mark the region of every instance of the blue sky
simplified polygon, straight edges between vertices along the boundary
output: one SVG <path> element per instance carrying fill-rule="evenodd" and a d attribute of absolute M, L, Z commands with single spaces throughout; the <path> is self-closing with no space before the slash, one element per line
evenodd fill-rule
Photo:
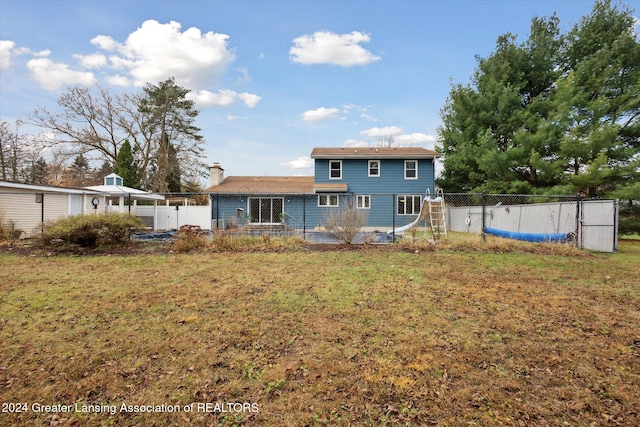
<path fill-rule="evenodd" d="M 39 105 L 55 110 L 56 101 L 67 85 L 100 85 L 116 93 L 139 91 L 145 82 L 157 83 L 173 75 L 180 85 L 189 88 L 200 113 L 197 122 L 206 140 L 206 163 L 220 162 L 227 175 L 309 175 L 314 172 L 308 156 L 314 146 L 374 145 L 379 138 L 392 136 L 397 144 L 433 148 L 440 120 L 439 111 L 445 102 L 451 83 L 468 83 L 476 64 L 475 56 L 487 57 L 493 50 L 498 36 L 507 32 L 517 34 L 520 42 L 526 39 L 532 17 L 558 15 L 564 32 L 590 12 L 593 2 L 576 0 L 528 1 L 407 1 L 255 1 L 115 1 L 0 0 L 0 117 L 11 122 Z M 639 1 L 626 1 L 630 7 L 638 9 Z"/>

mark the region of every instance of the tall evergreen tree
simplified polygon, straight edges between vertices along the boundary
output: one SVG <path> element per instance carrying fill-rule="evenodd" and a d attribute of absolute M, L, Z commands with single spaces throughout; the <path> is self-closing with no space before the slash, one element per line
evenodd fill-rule
<path fill-rule="evenodd" d="M 167 142 L 166 152 L 167 158 L 167 164 L 166 187 L 168 192 L 172 193 L 176 193 L 181 191 L 181 171 L 179 161 L 178 163 L 177 153 L 173 144 Z"/>
<path fill-rule="evenodd" d="M 194 102 L 185 98 L 189 90 L 176 85 L 174 77 L 155 85 L 148 84 L 144 89 L 144 95 L 140 100 L 139 109 L 145 117 L 144 131 L 152 140 L 156 140 L 159 147 L 155 161 L 155 175 L 152 185 L 152 190 L 158 192 L 169 192 L 168 184 L 170 175 L 174 173 L 169 157 L 171 148 L 175 154 L 175 158 L 188 174 L 196 174 L 200 173 L 204 166 L 200 159 L 203 153 L 203 137 L 199 134 L 200 130 L 194 123 L 199 111 L 194 108 Z"/>
<path fill-rule="evenodd" d="M 48 171 L 48 166 L 44 158 L 40 157 L 34 162 L 33 161 L 31 168 L 29 176 L 29 183 L 38 185 L 45 185 L 49 184 Z"/>
<path fill-rule="evenodd" d="M 137 162 L 134 156 L 131 145 L 128 139 L 120 146 L 120 148 L 116 158 L 116 163 L 113 172 L 123 178 L 124 185 L 133 188 L 139 188 L 138 167 Z"/>
<path fill-rule="evenodd" d="M 69 167 L 67 171 L 67 177 L 66 184 L 68 185 L 82 187 L 88 185 L 89 175 L 90 170 L 89 163 L 82 153 L 75 157 L 73 163 Z"/>
<path fill-rule="evenodd" d="M 500 192 L 570 192 L 579 191 L 592 196 L 606 193 L 624 182 L 638 179 L 638 169 L 634 162 L 640 152 L 640 45 L 634 32 L 634 20 L 629 9 L 614 6 L 607 0 L 596 3 L 590 15 L 584 18 L 565 36 L 560 35 L 558 18 L 533 18 L 529 38 L 519 46 L 511 34 L 499 37 L 495 52 L 485 59 L 480 59 L 471 85 L 453 85 L 442 113 L 443 124 L 439 130 L 440 148 L 444 155 L 444 173 L 438 184 L 448 191 L 482 190 Z"/>

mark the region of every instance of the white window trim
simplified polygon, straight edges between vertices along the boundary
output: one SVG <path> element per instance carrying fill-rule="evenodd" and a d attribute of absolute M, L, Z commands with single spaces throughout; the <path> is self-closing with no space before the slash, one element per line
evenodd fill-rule
<path fill-rule="evenodd" d="M 367 166 L 368 172 L 368 177 L 380 177 L 381 171 L 381 161 L 379 160 L 368 160 Z M 371 174 L 371 162 L 377 162 L 378 164 L 378 174 L 376 175 Z"/>
<path fill-rule="evenodd" d="M 404 163 L 404 179 L 409 180 L 417 180 L 418 178 L 418 160 L 405 160 Z M 415 164 L 415 177 L 407 177 L 407 163 L 409 162 L 414 162 Z"/>
<path fill-rule="evenodd" d="M 329 160 L 329 179 L 332 180 L 341 180 L 342 178 L 342 171 L 343 173 L 342 164 L 342 160 Z M 339 169 L 340 175 L 339 177 L 332 177 L 331 174 L 332 170 L 331 168 L 331 164 L 336 162 L 339 163 L 340 167 Z"/>
<path fill-rule="evenodd" d="M 284 202 L 284 198 L 280 197 L 262 197 L 256 196 L 258 197 L 247 197 L 247 211 L 245 211 L 249 213 L 249 224 L 268 225 L 275 225 L 282 224 L 282 222 L 251 222 L 251 200 L 256 199 L 258 200 L 269 199 L 271 200 L 270 219 L 273 220 L 273 200 L 280 200 L 282 204 L 282 213 L 284 213 L 284 209 L 285 205 Z M 259 214 L 261 220 L 261 211 Z"/>
<path fill-rule="evenodd" d="M 339 197 L 338 195 L 330 194 L 321 194 L 319 195 L 318 196 L 318 207 L 328 208 L 329 207 L 339 207 Z M 332 197 L 336 197 L 336 204 L 334 205 L 330 204 L 331 198 Z M 326 204 L 321 204 L 320 202 L 322 198 L 326 198 Z"/>
<path fill-rule="evenodd" d="M 370 195 L 357 195 L 356 206 L 359 209 L 370 209 L 371 205 L 371 199 Z M 367 199 L 368 203 L 366 207 L 364 201 Z"/>
<path fill-rule="evenodd" d="M 415 202 L 417 198 L 418 202 L 417 207 L 418 205 L 417 213 L 406 213 L 406 208 L 407 206 L 405 201 L 404 209 L 404 213 L 398 213 L 399 216 L 406 216 L 411 215 L 416 216 L 414 215 L 419 215 L 421 207 L 422 201 L 422 197 L 421 195 L 411 194 L 406 194 L 404 195 L 397 195 L 396 202 L 396 213 L 398 210 L 398 208 L 400 204 L 398 200 L 402 197 L 406 198 L 409 197 L 413 198 L 413 202 L 412 204 L 414 212 L 416 206 Z"/>

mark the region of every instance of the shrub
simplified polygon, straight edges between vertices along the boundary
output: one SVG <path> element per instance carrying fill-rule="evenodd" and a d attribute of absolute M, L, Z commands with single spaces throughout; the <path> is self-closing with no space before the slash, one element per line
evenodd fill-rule
<path fill-rule="evenodd" d="M 42 240 L 46 246 L 58 242 L 86 247 L 95 247 L 99 245 L 119 244 L 129 239 L 133 233 L 144 229 L 144 224 L 140 218 L 127 214 L 112 213 L 97 215 L 93 214 L 72 216 L 59 219 L 46 227 Z"/>
<path fill-rule="evenodd" d="M 177 252 L 189 252 L 192 250 L 205 248 L 210 244 L 210 240 L 207 237 L 205 232 L 203 232 L 199 226 L 189 225 L 184 225 L 180 227 L 177 237 L 172 242 L 171 248 Z"/>
<path fill-rule="evenodd" d="M 19 239 L 23 232 L 23 230 L 17 228 L 14 220 L 10 219 L 6 220 L 5 217 L 4 211 L 0 210 L 0 240 L 15 240 Z"/>
<path fill-rule="evenodd" d="M 345 243 L 350 244 L 362 227 L 366 224 L 368 216 L 368 211 L 363 209 L 358 209 L 354 203 L 346 203 L 346 206 L 331 210 L 325 218 L 324 222 L 325 226 L 328 230 L 332 231 L 339 240 Z"/>

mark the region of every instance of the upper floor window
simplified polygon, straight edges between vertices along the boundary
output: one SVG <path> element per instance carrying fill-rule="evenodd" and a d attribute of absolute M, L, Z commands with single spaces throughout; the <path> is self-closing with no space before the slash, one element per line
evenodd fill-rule
<path fill-rule="evenodd" d="M 332 179 L 341 179 L 342 177 L 342 161 L 338 160 L 332 160 L 334 161 L 329 161 L 329 178 Z"/>
<path fill-rule="evenodd" d="M 371 177 L 379 177 L 380 175 L 380 161 L 378 160 L 369 160 L 368 163 L 368 176 Z"/>
<path fill-rule="evenodd" d="M 404 175 L 405 179 L 418 179 L 418 161 L 416 160 L 405 160 L 404 165 Z"/>

